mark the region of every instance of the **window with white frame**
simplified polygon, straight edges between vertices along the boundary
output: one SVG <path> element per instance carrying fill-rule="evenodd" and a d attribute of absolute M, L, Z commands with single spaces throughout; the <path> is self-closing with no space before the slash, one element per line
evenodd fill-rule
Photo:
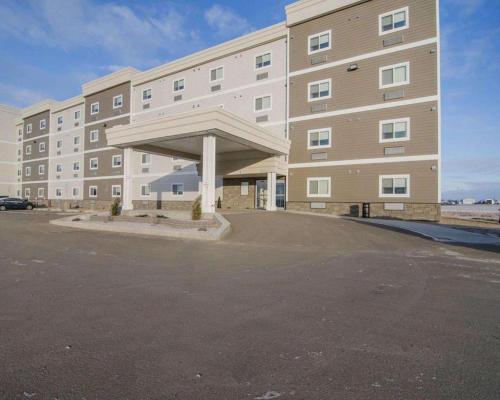
<path fill-rule="evenodd" d="M 72 189 L 72 193 L 73 197 L 78 197 L 79 195 L 79 188 L 77 187 L 73 187 Z"/>
<path fill-rule="evenodd" d="M 30 188 L 25 188 L 24 195 L 25 198 L 29 198 L 31 196 L 31 192 Z"/>
<path fill-rule="evenodd" d="M 61 173 L 63 170 L 63 165 L 59 163 L 57 164 L 56 165 L 56 171 L 57 173 Z"/>
<path fill-rule="evenodd" d="M 63 140 L 61 139 L 62 140 L 57 140 L 56 144 L 56 148 L 58 149 L 62 149 L 63 145 Z"/>
<path fill-rule="evenodd" d="M 21 156 L 22 152 L 21 149 L 18 149 L 17 154 L 19 156 Z"/>
<path fill-rule="evenodd" d="M 210 82 L 214 82 L 223 80 L 224 78 L 224 68 L 225 67 L 221 66 L 210 70 Z"/>
<path fill-rule="evenodd" d="M 308 177 L 307 180 L 307 197 L 331 197 L 331 177 Z"/>
<path fill-rule="evenodd" d="M 331 98 L 331 78 L 326 80 L 318 81 L 309 83 L 308 85 L 309 101 L 325 100 Z"/>
<path fill-rule="evenodd" d="M 98 114 L 100 109 L 100 105 L 99 102 L 95 102 L 91 104 L 90 114 L 93 115 Z"/>
<path fill-rule="evenodd" d="M 28 166 L 26 167 L 25 168 L 25 176 L 27 177 L 31 176 L 31 168 L 32 167 Z"/>
<path fill-rule="evenodd" d="M 80 120 L 81 115 L 81 111 L 79 110 L 78 110 L 74 112 L 74 120 L 76 121 Z"/>
<path fill-rule="evenodd" d="M 27 124 L 26 127 L 26 133 L 28 134 L 32 133 L 32 124 L 30 123 L 31 124 Z"/>
<path fill-rule="evenodd" d="M 308 149 L 312 149 L 325 148 L 331 147 L 331 128 L 325 128 L 321 129 L 308 130 Z"/>
<path fill-rule="evenodd" d="M 55 197 L 58 198 L 62 197 L 62 188 L 56 188 L 55 191 Z"/>
<path fill-rule="evenodd" d="M 80 170 L 80 163 L 81 162 L 77 161 L 73 163 L 73 171 L 75 172 L 79 172 Z"/>
<path fill-rule="evenodd" d="M 399 119 L 389 120 L 380 121 L 379 128 L 379 139 L 380 143 L 388 142 L 405 141 L 410 140 L 410 118 L 403 118 Z"/>
<path fill-rule="evenodd" d="M 183 77 L 182 79 L 178 79 L 173 81 L 173 92 L 182 92 L 185 88 L 185 80 Z"/>
<path fill-rule="evenodd" d="M 114 96 L 113 99 L 113 109 L 117 109 L 122 107 L 123 105 L 123 95 L 119 94 L 121 95 Z"/>
<path fill-rule="evenodd" d="M 32 153 L 32 147 L 31 145 L 27 145 L 25 151 L 26 155 L 31 155 Z"/>
<path fill-rule="evenodd" d="M 264 95 L 266 96 L 256 97 L 255 100 L 254 111 L 257 112 L 267 111 L 272 109 L 272 99 L 271 95 Z"/>
<path fill-rule="evenodd" d="M 150 196 L 151 192 L 151 184 L 142 184 L 141 187 L 141 195 L 142 197 L 146 197 Z"/>
<path fill-rule="evenodd" d="M 379 35 L 382 35 L 395 32 L 409 28 L 409 8 L 405 7 L 397 10 L 391 11 L 387 13 L 381 14 L 379 17 Z"/>
<path fill-rule="evenodd" d="M 73 138 L 73 142 L 75 146 L 81 145 L 80 144 L 80 136 L 76 136 Z"/>
<path fill-rule="evenodd" d="M 44 175 L 45 173 L 45 165 L 42 164 L 38 166 L 38 174 L 40 175 Z"/>
<path fill-rule="evenodd" d="M 331 49 L 331 30 L 311 35 L 308 39 L 308 54 L 312 54 Z"/>
<path fill-rule="evenodd" d="M 172 184 L 172 195 L 175 196 L 182 196 L 184 193 L 184 184 L 178 183 L 176 184 Z"/>
<path fill-rule="evenodd" d="M 44 196 L 44 194 L 45 192 L 43 187 L 41 187 L 37 189 L 37 197 L 39 198 L 43 198 Z"/>
<path fill-rule="evenodd" d="M 46 143 L 44 142 L 40 142 L 39 145 L 39 152 L 45 152 L 46 148 Z"/>
<path fill-rule="evenodd" d="M 410 175 L 380 175 L 379 178 L 379 197 L 409 197 L 410 193 Z"/>
<path fill-rule="evenodd" d="M 403 63 L 382 67 L 380 69 L 380 88 L 388 88 L 403 85 L 409 84 L 409 70 L 410 66 L 408 61 Z"/>
<path fill-rule="evenodd" d="M 151 155 L 148 153 L 143 153 L 141 156 L 141 164 L 144 165 L 150 165 L 151 163 Z"/>
<path fill-rule="evenodd" d="M 89 141 L 92 142 L 97 142 L 99 139 L 99 131 L 97 130 L 93 130 L 89 132 Z"/>
<path fill-rule="evenodd" d="M 89 169 L 92 170 L 97 170 L 98 168 L 98 158 L 91 158 L 89 161 Z"/>
<path fill-rule="evenodd" d="M 144 89 L 142 92 L 142 101 L 147 101 L 151 100 L 152 96 L 152 89 L 150 88 L 148 89 Z"/>
<path fill-rule="evenodd" d="M 112 168 L 116 168 L 121 167 L 122 163 L 122 156 L 120 155 L 113 155 L 112 158 Z"/>
<path fill-rule="evenodd" d="M 240 195 L 243 196 L 248 196 L 249 194 L 249 182 L 247 181 L 243 181 L 241 182 L 240 191 Z"/>
<path fill-rule="evenodd" d="M 22 175 L 22 171 L 23 170 L 19 169 L 17 171 L 17 176 L 21 177 L 20 176 Z"/>
<path fill-rule="evenodd" d="M 89 197 L 93 198 L 97 197 L 97 195 L 98 191 L 97 186 L 89 186 Z"/>
<path fill-rule="evenodd" d="M 121 195 L 121 185 L 112 185 L 112 197 L 120 197 Z"/>
<path fill-rule="evenodd" d="M 58 116 L 57 119 L 57 125 L 60 126 L 63 124 L 63 116 Z"/>
<path fill-rule="evenodd" d="M 255 69 L 258 70 L 271 66 L 272 60 L 271 52 L 267 52 L 267 53 L 255 56 Z"/>
<path fill-rule="evenodd" d="M 46 121 L 45 119 L 41 119 L 39 124 L 40 130 L 46 129 Z"/>

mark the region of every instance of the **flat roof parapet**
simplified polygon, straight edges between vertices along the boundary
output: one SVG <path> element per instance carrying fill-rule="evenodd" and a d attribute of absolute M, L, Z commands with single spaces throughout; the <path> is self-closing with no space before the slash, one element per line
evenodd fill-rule
<path fill-rule="evenodd" d="M 83 98 L 90 95 L 121 84 L 131 81 L 133 76 L 140 72 L 136 69 L 131 67 L 127 67 L 117 71 L 89 82 L 82 84 L 82 92 Z"/>
<path fill-rule="evenodd" d="M 336 11 L 369 0 L 300 0 L 285 7 L 287 18 L 287 25 L 290 26 Z"/>
<path fill-rule="evenodd" d="M 24 119 L 29 117 L 49 110 L 57 104 L 58 103 L 54 100 L 50 99 L 45 99 L 28 107 L 23 109 L 22 112 L 22 118 L 25 118 Z"/>

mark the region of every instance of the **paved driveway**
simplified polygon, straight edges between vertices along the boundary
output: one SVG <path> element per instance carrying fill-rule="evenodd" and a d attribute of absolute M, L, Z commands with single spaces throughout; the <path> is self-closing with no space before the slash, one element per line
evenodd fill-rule
<path fill-rule="evenodd" d="M 494 252 L 439 244 L 409 235 L 344 220 L 278 213 L 227 213 L 235 231 L 221 244 L 140 237 L 64 229 L 46 223 L 59 215 L 30 213 L 0 213 L 0 398 L 11 399 L 281 399 L 498 399 L 500 388 L 500 256 Z"/>

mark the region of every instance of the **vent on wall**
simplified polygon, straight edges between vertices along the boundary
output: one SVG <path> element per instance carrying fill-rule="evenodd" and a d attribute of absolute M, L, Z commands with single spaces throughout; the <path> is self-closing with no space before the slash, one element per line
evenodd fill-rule
<path fill-rule="evenodd" d="M 76 127 L 80 126 L 79 125 L 79 122 L 75 122 L 74 125 Z"/>
<path fill-rule="evenodd" d="M 261 73 L 256 76 L 256 80 L 258 81 L 263 80 L 268 78 L 269 76 L 268 72 L 264 72 L 266 73 Z"/>
<path fill-rule="evenodd" d="M 388 147 L 384 148 L 384 154 L 387 155 L 393 155 L 404 154 L 405 152 L 405 147 L 401 146 L 397 147 Z"/>
<path fill-rule="evenodd" d="M 322 202 L 323 203 L 317 202 L 312 202 L 314 203 L 310 203 L 310 208 L 313 209 L 326 209 L 326 203 Z"/>
<path fill-rule="evenodd" d="M 312 153 L 311 156 L 311 160 L 326 160 L 327 158 L 327 153 L 325 152 L 321 152 L 323 153 Z"/>
<path fill-rule="evenodd" d="M 182 95 L 176 95 L 174 98 L 174 102 L 181 101 L 182 99 Z"/>
<path fill-rule="evenodd" d="M 260 116 L 256 117 L 256 123 L 260 123 L 267 122 L 269 119 L 268 115 L 262 115 L 264 116 Z"/>
<path fill-rule="evenodd" d="M 401 90 L 393 91 L 384 93 L 384 101 L 386 101 L 398 99 L 402 98 L 405 96 L 405 92 L 402 88 Z"/>
<path fill-rule="evenodd" d="M 221 85 L 219 84 L 217 85 L 215 85 L 211 87 L 211 92 L 213 92 L 220 91 L 221 89 Z"/>
<path fill-rule="evenodd" d="M 327 57 L 325 56 L 318 56 L 316 57 L 312 57 L 310 60 L 311 65 L 316 65 L 324 63 L 327 61 Z"/>
<path fill-rule="evenodd" d="M 388 47 L 393 45 L 403 43 L 404 40 L 403 35 L 399 35 L 397 36 L 391 37 L 383 40 L 383 45 L 384 47 Z"/>
<path fill-rule="evenodd" d="M 57 130 L 60 131 L 62 130 L 62 127 L 58 127 Z"/>
<path fill-rule="evenodd" d="M 311 112 L 314 113 L 327 111 L 327 104 L 325 103 L 323 104 L 315 104 L 311 106 Z"/>
<path fill-rule="evenodd" d="M 145 109 L 149 109 L 150 108 L 150 104 L 148 102 L 147 104 L 143 104 L 142 108 Z"/>
<path fill-rule="evenodd" d="M 142 168 L 142 173 L 149 173 L 149 168 Z"/>

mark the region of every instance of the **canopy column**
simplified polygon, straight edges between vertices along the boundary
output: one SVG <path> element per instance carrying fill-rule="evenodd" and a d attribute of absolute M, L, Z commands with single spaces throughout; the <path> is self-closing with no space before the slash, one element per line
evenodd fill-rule
<path fill-rule="evenodd" d="M 202 162 L 203 166 L 202 173 L 202 214 L 211 214 L 215 213 L 215 199 L 216 177 L 216 138 L 213 134 L 203 136 L 203 145 Z"/>

